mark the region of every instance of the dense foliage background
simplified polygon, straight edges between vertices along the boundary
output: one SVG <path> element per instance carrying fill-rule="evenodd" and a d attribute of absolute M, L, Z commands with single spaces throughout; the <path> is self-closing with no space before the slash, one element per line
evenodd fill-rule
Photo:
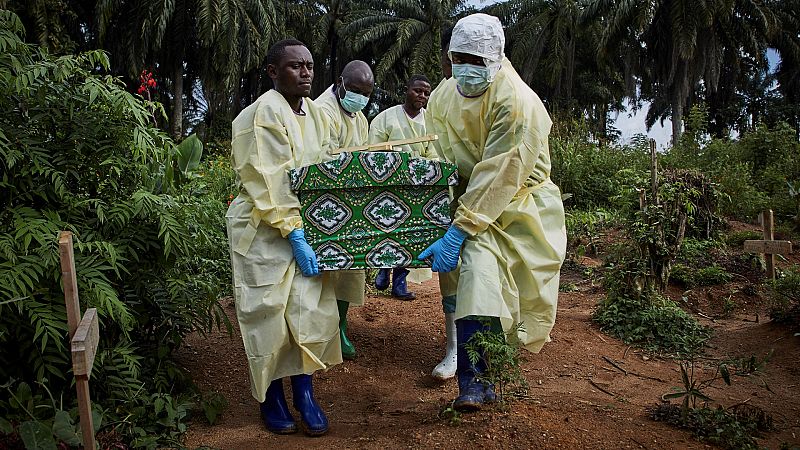
<path fill-rule="evenodd" d="M 154 118 L 164 114 L 160 106 L 128 93 L 119 79 L 101 73 L 109 68 L 108 54 L 98 50 L 63 56 L 52 55 L 42 47 L 23 43 L 23 23 L 10 11 L 0 11 L 0 163 L 2 170 L 0 197 L 0 349 L 0 413 L 5 431 L 16 421 L 23 439 L 32 437 L 43 422 L 49 430 L 56 411 L 71 410 L 72 404 L 62 392 L 71 392 L 72 385 L 57 240 L 58 230 L 70 230 L 76 235 L 75 254 L 79 291 L 83 307 L 97 307 L 101 322 L 102 338 L 92 378 L 100 426 L 135 446 L 154 446 L 162 435 L 176 440 L 183 428 L 179 411 L 187 408 L 183 375 L 169 357 L 189 331 L 206 330 L 227 320 L 217 305 L 217 298 L 229 290 L 229 268 L 224 230 L 225 201 L 232 190 L 232 179 L 224 161 L 208 160 L 203 168 L 183 156 L 199 155 L 199 140 L 191 138 L 178 148 L 155 124 Z M 211 177 L 200 177 L 199 171 L 204 169 Z"/>
<path fill-rule="evenodd" d="M 162 1 L 2 0 L 0 6 L 16 11 L 28 31 L 26 38 L 59 55 L 100 48 L 111 53 L 111 72 L 128 80 L 131 93 L 142 69 L 151 70 L 159 84 L 154 96 L 165 105 L 169 118 L 158 123 L 178 139 L 189 129 L 199 129 L 204 139 L 216 137 L 227 139 L 231 118 L 270 86 L 263 59 L 271 43 L 288 36 L 298 37 L 309 45 L 316 63 L 315 96 L 332 83 L 345 63 L 356 58 L 368 62 L 375 70 L 378 88 L 372 113 L 399 100 L 403 84 L 412 73 L 423 73 L 436 82 L 441 79 L 439 56 L 441 35 L 459 18 L 479 9 L 499 17 L 506 27 L 506 53 L 525 80 L 534 88 L 560 123 L 574 119 L 584 120 L 593 139 L 604 143 L 617 137 L 611 118 L 622 109 L 648 107 L 647 124 L 673 117 L 673 140 L 677 143 L 685 117 L 694 105 L 706 105 L 709 133 L 718 138 L 753 130 L 763 123 L 772 127 L 785 120 L 796 131 L 800 123 L 800 0 L 716 0 L 699 3 L 691 0 L 510 0 L 487 2 L 452 0 L 304 0 L 285 2 L 272 0 L 208 2 L 190 0 Z M 780 63 L 771 71 L 766 52 L 772 47 Z"/>

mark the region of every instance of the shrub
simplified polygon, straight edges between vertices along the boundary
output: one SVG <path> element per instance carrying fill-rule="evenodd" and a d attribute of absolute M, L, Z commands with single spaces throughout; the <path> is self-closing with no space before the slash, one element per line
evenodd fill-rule
<path fill-rule="evenodd" d="M 773 321 L 786 325 L 795 331 L 800 331 L 800 297 L 797 295 L 800 290 L 800 266 L 795 265 L 781 272 L 779 277 L 771 283 L 771 297 L 770 316 Z"/>
<path fill-rule="evenodd" d="M 670 300 L 656 294 L 636 298 L 612 292 L 600 302 L 593 315 L 593 320 L 597 322 L 603 331 L 622 340 L 628 344 L 635 345 L 651 351 L 682 354 L 695 349 L 687 347 L 687 342 L 695 342 L 704 343 L 711 336 L 711 330 L 701 325 L 692 317 Z"/>
<path fill-rule="evenodd" d="M 585 132 L 580 130 L 564 135 L 552 135 L 550 141 L 550 151 L 552 163 L 552 179 L 560 188 L 562 192 L 570 196 L 566 203 L 571 209 L 586 210 L 610 206 L 613 198 L 619 195 L 622 187 L 616 174 L 621 169 L 643 169 L 647 167 L 647 158 L 646 147 L 638 146 L 608 146 L 602 147 L 588 141 Z"/>
<path fill-rule="evenodd" d="M 640 293 L 642 289 L 663 291 L 668 283 L 672 265 L 680 253 L 685 238 L 690 237 L 706 239 L 715 237 L 723 221 L 716 213 L 717 194 L 713 185 L 701 172 L 686 170 L 666 170 L 658 175 L 656 189 L 653 193 L 652 183 L 640 173 L 630 173 L 630 181 L 626 184 L 625 195 L 620 198 L 626 215 L 624 225 L 628 235 L 634 243 L 628 262 L 639 259 L 644 270 L 640 272 L 644 286 L 633 289 Z"/>
<path fill-rule="evenodd" d="M 505 405 L 510 397 L 527 393 L 528 386 L 521 370 L 519 358 L 520 344 L 516 336 L 517 330 L 524 330 L 524 323 L 519 326 L 508 334 L 504 334 L 498 322 L 492 326 L 492 320 L 485 320 L 483 324 L 489 328 L 474 334 L 467 343 L 465 347 L 468 356 L 472 364 L 477 364 L 480 359 L 484 361 L 486 366 L 484 371 L 480 376 L 480 381 L 494 385 L 497 392 L 498 400 L 501 405 Z"/>
<path fill-rule="evenodd" d="M 723 268 L 715 264 L 707 267 L 692 267 L 681 264 L 676 264 L 673 268 L 671 275 L 672 279 L 681 283 L 689 287 L 704 286 L 712 286 L 727 283 L 732 279 L 732 275 Z"/>
<path fill-rule="evenodd" d="M 568 243 L 568 248 L 573 249 L 578 256 L 586 254 L 598 254 L 598 242 L 604 230 L 619 222 L 619 215 L 613 210 L 597 209 L 588 211 L 578 210 L 568 210 L 565 215 Z"/>
<path fill-rule="evenodd" d="M 762 234 L 758 232 L 750 230 L 742 230 L 740 231 L 732 232 L 725 236 L 724 240 L 727 245 L 731 247 L 735 247 L 740 248 L 744 245 L 744 241 L 749 240 L 758 240 L 762 239 Z"/>
<path fill-rule="evenodd" d="M 692 431 L 694 435 L 701 439 L 718 445 L 725 449 L 746 450 L 755 450 L 761 448 L 753 437 L 759 435 L 760 423 L 756 420 L 740 417 L 720 407 L 715 408 L 707 407 L 691 409 L 685 418 L 682 413 L 680 406 L 664 403 L 649 410 L 651 417 L 657 421 L 662 421 L 678 427 L 686 428 Z"/>
<path fill-rule="evenodd" d="M 732 275 L 723 268 L 715 264 L 714 265 L 697 269 L 694 277 L 694 281 L 697 286 L 709 286 L 727 283 L 732 280 Z"/>
<path fill-rule="evenodd" d="M 760 212 L 768 208 L 774 209 L 778 219 L 793 219 L 796 223 L 800 207 L 800 197 L 796 194 L 800 176 L 800 144 L 793 129 L 784 123 L 770 129 L 763 126 L 742 135 L 738 141 L 723 139 L 704 140 L 696 138 L 699 134 L 685 134 L 679 145 L 673 147 L 663 160 L 669 167 L 698 169 L 716 182 L 722 195 L 720 199 L 720 211 L 724 214 L 741 220 L 750 221 Z M 700 124 L 700 133 L 704 125 Z"/>
<path fill-rule="evenodd" d="M 710 252 L 725 246 L 720 240 L 710 240 L 691 238 L 687 238 L 684 240 L 678 255 L 679 259 L 695 262 L 696 261 L 708 259 Z"/>
<path fill-rule="evenodd" d="M 52 57 L 44 49 L 22 43 L 23 28 L 16 15 L 0 10 L 0 162 L 3 166 L 0 194 L 0 383 L 30 386 L 34 398 L 42 397 L 43 389 L 66 400 L 72 397 L 64 299 L 61 284 L 57 238 L 58 230 L 69 230 L 75 235 L 75 263 L 82 306 L 97 308 L 101 324 L 101 338 L 92 379 L 92 396 L 112 432 L 136 446 L 152 447 L 178 444 L 192 396 L 181 393 L 191 385 L 170 357 L 188 332 L 208 329 L 227 320 L 216 300 L 230 283 L 227 274 L 222 201 L 212 202 L 182 189 L 192 185 L 191 176 L 178 175 L 174 169 L 187 167 L 182 154 L 166 135 L 153 126 L 153 114 L 164 114 L 161 106 L 130 95 L 118 78 L 95 74 L 109 67 L 108 57 L 98 50 L 73 56 Z M 58 410 L 71 410 L 71 402 L 37 410 L 34 420 L 51 420 Z M 16 417 L 8 404 L 0 403 L 0 414 L 17 423 L 32 417 Z"/>

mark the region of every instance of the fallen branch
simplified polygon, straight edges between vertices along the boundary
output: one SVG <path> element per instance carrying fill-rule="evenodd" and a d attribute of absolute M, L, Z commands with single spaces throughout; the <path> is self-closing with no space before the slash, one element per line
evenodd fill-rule
<path fill-rule="evenodd" d="M 591 379 L 593 378 L 587 377 L 588 380 L 590 384 L 596 388 L 604 393 L 613 397 L 617 397 L 615 396 L 617 395 L 612 393 L 600 386 Z"/>
<path fill-rule="evenodd" d="M 619 366 L 619 365 L 609 358 L 605 356 L 603 356 L 603 359 L 614 367 L 622 372 L 626 375 L 628 374 L 627 370 Z"/>
<path fill-rule="evenodd" d="M 658 381 L 663 383 L 667 381 L 657 377 L 655 377 L 646 375 L 635 372 L 630 372 L 621 367 L 611 359 L 603 355 L 603 359 L 622 372 L 626 375 L 630 374 L 642 378 Z"/>
<path fill-rule="evenodd" d="M 601 340 L 601 341 L 605 343 L 606 342 L 607 342 L 603 337 L 596 333 L 592 333 L 597 337 Z"/>

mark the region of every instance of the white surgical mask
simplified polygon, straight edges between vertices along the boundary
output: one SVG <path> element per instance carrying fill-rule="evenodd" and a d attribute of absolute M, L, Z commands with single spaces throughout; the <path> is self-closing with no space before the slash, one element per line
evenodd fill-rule
<path fill-rule="evenodd" d="M 345 92 L 345 97 L 340 99 L 341 106 L 350 113 L 355 113 L 362 110 L 367 104 L 369 100 L 369 97 L 347 90 L 345 86 L 343 79 L 342 82 L 342 87 Z"/>
<path fill-rule="evenodd" d="M 462 93 L 467 96 L 475 96 L 484 92 L 489 86 L 491 82 L 489 80 L 491 73 L 488 67 L 481 66 L 470 64 L 452 64 L 452 74 L 456 81 Z"/>

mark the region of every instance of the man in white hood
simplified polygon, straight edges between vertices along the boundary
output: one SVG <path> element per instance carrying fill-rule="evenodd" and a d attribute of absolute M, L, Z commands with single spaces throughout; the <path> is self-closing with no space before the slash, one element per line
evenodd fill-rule
<path fill-rule="evenodd" d="M 541 100 L 519 76 L 504 55 L 505 38 L 500 20 L 486 14 L 473 14 L 458 21 L 453 30 L 449 51 L 455 83 L 447 83 L 429 108 L 431 128 L 428 132 L 440 136 L 434 147 L 441 158 L 458 166 L 461 182 L 455 190 L 456 211 L 447 233 L 422 253 L 420 259 L 431 258 L 433 271 L 446 272 L 457 270 L 456 307 L 458 396 L 453 405 L 459 411 L 475 410 L 495 398 L 492 386 L 478 380 L 487 365 L 482 357 L 474 364 L 468 359 L 465 345 L 476 332 L 502 327 L 508 338 L 517 341 L 529 351 L 538 352 L 547 341 L 555 320 L 560 270 L 566 251 L 566 235 L 563 206 L 559 189 L 550 179 L 550 161 L 548 138 L 552 122 Z"/>

